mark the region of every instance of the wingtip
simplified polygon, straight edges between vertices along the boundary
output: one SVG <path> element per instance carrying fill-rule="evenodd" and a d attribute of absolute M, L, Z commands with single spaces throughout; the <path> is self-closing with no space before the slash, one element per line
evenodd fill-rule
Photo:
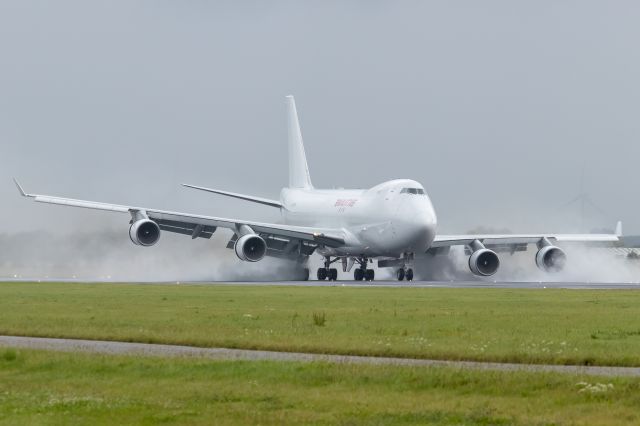
<path fill-rule="evenodd" d="M 18 190 L 23 197 L 27 197 L 30 195 L 26 193 L 23 188 L 15 177 L 14 176 L 13 180 Z"/>
<path fill-rule="evenodd" d="M 621 237 L 622 235 L 622 222 L 620 221 L 618 221 L 616 225 L 615 232 L 616 236 Z"/>

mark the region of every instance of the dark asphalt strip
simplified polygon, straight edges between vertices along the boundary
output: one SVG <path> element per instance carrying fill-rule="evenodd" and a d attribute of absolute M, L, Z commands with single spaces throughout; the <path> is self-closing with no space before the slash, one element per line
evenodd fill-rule
<path fill-rule="evenodd" d="M 195 357 L 222 360 L 262 360 L 312 362 L 347 363 L 379 365 L 391 365 L 425 367 L 450 367 L 464 369 L 504 371 L 553 372 L 581 375 L 640 377 L 640 367 L 580 366 L 527 364 L 436 360 L 337 355 L 248 350 L 219 348 L 204 348 L 174 345 L 69 339 L 7 336 L 0 336 L 0 346 L 18 348 L 72 352 L 80 352 L 119 355 L 133 355 L 171 357 Z"/>

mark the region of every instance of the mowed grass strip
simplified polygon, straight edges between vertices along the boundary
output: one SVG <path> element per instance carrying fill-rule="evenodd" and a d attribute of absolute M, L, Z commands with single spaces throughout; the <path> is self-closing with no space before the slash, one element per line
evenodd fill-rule
<path fill-rule="evenodd" d="M 639 424 L 640 382 L 636 379 L 579 377 L 574 375 L 460 370 L 448 368 L 419 368 L 384 366 L 280 362 L 216 361 L 188 358 L 170 359 L 30 351 L 1 348 L 0 353 L 0 424 L 312 424 L 400 424 L 502 425 L 521 424 Z"/>
<path fill-rule="evenodd" d="M 601 365 L 640 366 L 640 291 L 604 290 L 388 288 L 312 287 L 225 285 L 80 284 L 76 283 L 0 283 L 0 334 L 93 339 L 284 351 L 483 361 Z"/>

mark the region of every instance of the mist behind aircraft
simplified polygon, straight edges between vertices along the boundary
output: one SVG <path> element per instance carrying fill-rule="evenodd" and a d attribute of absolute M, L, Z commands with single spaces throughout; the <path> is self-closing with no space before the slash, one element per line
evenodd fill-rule
<path fill-rule="evenodd" d="M 108 281 L 264 281 L 295 278 L 291 275 L 292 264 L 283 260 L 267 258 L 258 263 L 241 262 L 232 251 L 223 247 L 228 233 L 221 232 L 209 240 L 198 239 L 193 240 L 168 233 L 163 234 L 162 241 L 150 250 L 133 245 L 121 228 L 87 232 L 74 232 L 61 235 L 49 232 L 25 232 L 8 234 L 0 233 L 0 279 L 46 279 Z M 541 281 L 640 282 L 640 261 L 626 259 L 608 249 L 586 249 L 574 248 L 568 250 L 571 261 L 561 274 L 549 274 L 539 270 L 532 261 L 534 251 L 517 253 L 512 257 L 502 253 L 503 265 L 495 276 L 484 279 L 490 281 Z M 416 262 L 416 271 L 420 278 L 443 280 L 480 280 L 468 271 L 468 256 L 456 250 L 449 260 L 443 258 L 427 262 L 422 258 Z M 377 269 L 379 279 L 394 279 L 393 270 Z M 320 256 L 312 256 L 309 263 L 314 268 L 322 265 Z M 340 272 L 339 279 L 352 280 L 352 274 Z"/>

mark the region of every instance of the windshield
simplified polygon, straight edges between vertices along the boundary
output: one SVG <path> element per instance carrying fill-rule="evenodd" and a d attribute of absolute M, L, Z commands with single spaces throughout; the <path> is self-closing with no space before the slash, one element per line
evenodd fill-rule
<path fill-rule="evenodd" d="M 424 190 L 420 188 L 403 188 L 400 193 L 418 194 L 423 195 L 425 194 Z"/>

